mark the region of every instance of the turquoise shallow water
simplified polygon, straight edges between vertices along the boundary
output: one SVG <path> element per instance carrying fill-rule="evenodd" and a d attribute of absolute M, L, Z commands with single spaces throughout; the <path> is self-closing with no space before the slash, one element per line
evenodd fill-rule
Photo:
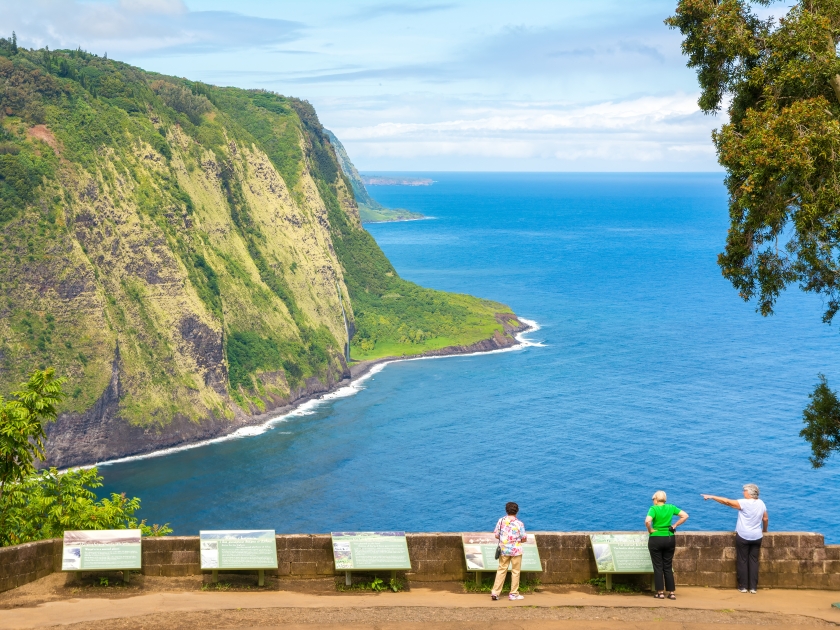
<path fill-rule="evenodd" d="M 403 529 L 411 531 L 474 531 L 491 527 L 507 500 L 518 500 L 527 527 L 546 530 L 640 529 L 653 492 L 661 488 L 691 516 L 686 529 L 733 529 L 734 511 L 699 499 L 702 492 L 737 496 L 743 482 L 759 483 L 775 530 L 819 530 L 831 542 L 840 543 L 840 525 L 832 511 L 840 474 L 837 460 L 818 472 L 809 468 L 807 447 L 798 436 L 802 409 L 821 371 L 839 386 L 837 330 L 820 323 L 821 301 L 794 290 L 784 296 L 774 317 L 762 319 L 721 276 L 715 260 L 727 232 L 726 196 L 720 174 L 419 174 L 437 180 L 432 187 L 372 187 L 371 194 L 384 204 L 424 212 L 434 220 L 370 226 L 370 230 L 403 277 L 427 286 L 503 301 L 542 327 L 530 337 L 544 345 L 514 352 L 391 364 L 367 382 L 357 395 L 331 400 L 306 414 L 288 418 L 261 435 L 217 443 L 165 456 L 103 466 L 108 491 L 124 491 L 143 498 L 142 516 L 152 522 L 170 522 L 178 534 L 195 534 L 201 528 L 266 527 L 282 532 L 322 532 L 359 529 Z"/>

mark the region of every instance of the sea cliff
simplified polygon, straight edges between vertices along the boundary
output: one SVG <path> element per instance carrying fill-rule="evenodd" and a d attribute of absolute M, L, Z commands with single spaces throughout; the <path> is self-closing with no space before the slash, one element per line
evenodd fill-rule
<path fill-rule="evenodd" d="M 47 464 L 68 467 L 223 435 L 277 410 L 333 388 L 351 376 L 351 360 L 451 351 L 480 344 L 511 345 L 518 322 L 507 306 L 467 296 L 433 291 L 403 280 L 362 226 L 353 187 L 341 169 L 332 143 L 309 103 L 267 92 L 222 88 L 153 73 L 80 51 L 14 50 L 0 38 L 0 336 L 0 387 L 7 392 L 33 369 L 50 366 L 68 378 L 68 396 L 57 422 L 48 428 Z"/>

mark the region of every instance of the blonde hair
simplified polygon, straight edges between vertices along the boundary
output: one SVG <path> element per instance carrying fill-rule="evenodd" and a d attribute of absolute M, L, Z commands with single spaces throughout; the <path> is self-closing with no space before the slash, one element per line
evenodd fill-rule
<path fill-rule="evenodd" d="M 667 496 L 664 490 L 659 490 L 654 493 L 652 499 L 654 502 L 658 502 L 665 503 L 667 500 Z"/>

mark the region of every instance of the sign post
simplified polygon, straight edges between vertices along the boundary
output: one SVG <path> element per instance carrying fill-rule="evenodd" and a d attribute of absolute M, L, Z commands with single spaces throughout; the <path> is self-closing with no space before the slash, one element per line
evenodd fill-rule
<path fill-rule="evenodd" d="M 396 579 L 396 571 L 401 570 L 410 570 L 411 566 L 405 532 L 331 532 L 335 566 L 336 570 L 345 572 L 345 585 L 352 585 L 351 572 L 355 570 L 390 570 L 392 579 Z"/>
<path fill-rule="evenodd" d="M 499 561 L 494 557 L 498 542 L 493 533 L 462 533 L 462 540 L 467 570 L 475 572 L 476 585 L 481 586 L 483 572 L 494 572 L 498 571 Z M 522 543 L 523 556 L 521 571 L 526 572 L 542 572 L 543 569 L 537 546 L 535 534 L 528 534 L 527 542 Z"/>
<path fill-rule="evenodd" d="M 653 569 L 648 548 L 648 534 L 591 534 L 590 538 L 593 552 L 599 574 L 606 574 L 606 590 L 612 590 L 612 574 L 651 574 L 653 584 Z"/>
<path fill-rule="evenodd" d="M 96 571 L 115 570 L 122 571 L 124 582 L 129 583 L 130 570 L 140 569 L 142 560 L 141 547 L 141 531 L 137 529 L 125 530 L 104 530 L 64 531 L 62 566 L 62 571 Z"/>
<path fill-rule="evenodd" d="M 278 565 L 275 534 L 275 530 L 217 530 L 215 531 L 200 531 L 200 554 L 202 570 L 212 570 L 212 582 L 218 582 L 218 570 L 258 570 L 258 586 L 264 586 L 264 569 L 277 569 Z"/>

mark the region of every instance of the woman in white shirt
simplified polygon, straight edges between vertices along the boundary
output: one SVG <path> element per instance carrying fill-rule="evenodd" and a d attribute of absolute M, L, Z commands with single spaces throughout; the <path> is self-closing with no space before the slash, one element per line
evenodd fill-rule
<path fill-rule="evenodd" d="M 738 590 L 743 593 L 749 592 L 755 594 L 757 590 L 759 563 L 759 556 L 763 535 L 768 530 L 769 520 L 765 504 L 759 497 L 759 488 L 754 484 L 745 484 L 743 488 L 744 499 L 734 500 L 707 494 L 700 495 L 706 500 L 710 499 L 733 508 L 739 510 L 736 528 L 737 576 Z"/>

